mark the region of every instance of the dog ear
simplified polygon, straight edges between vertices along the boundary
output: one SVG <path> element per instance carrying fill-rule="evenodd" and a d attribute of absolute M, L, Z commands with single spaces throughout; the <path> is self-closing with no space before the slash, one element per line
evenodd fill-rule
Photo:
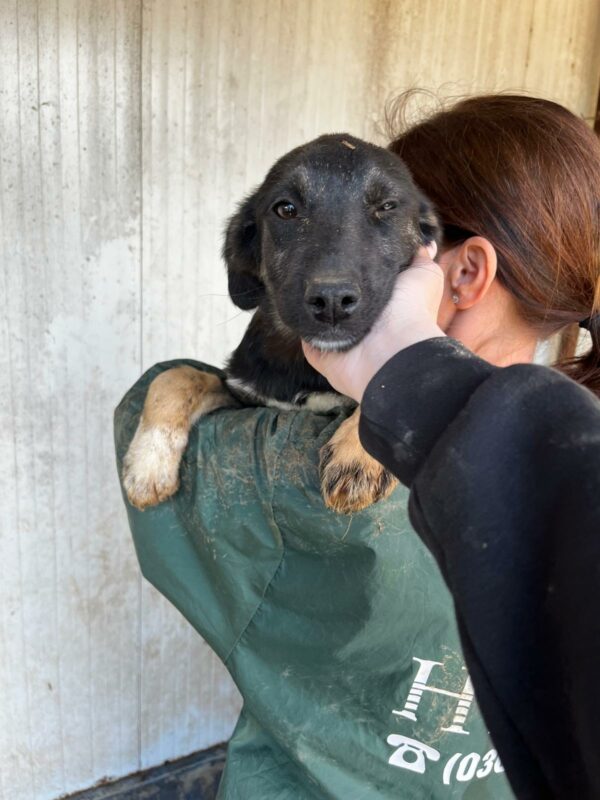
<path fill-rule="evenodd" d="M 259 277 L 260 261 L 260 236 L 255 213 L 255 193 L 242 202 L 236 213 L 231 217 L 227 225 L 223 250 L 223 255 L 228 271 L 228 288 L 231 299 L 240 308 L 244 310 L 251 310 L 257 307 L 264 293 L 264 285 Z"/>
<path fill-rule="evenodd" d="M 440 245 L 442 231 L 440 223 L 431 203 L 422 196 L 419 205 L 419 228 L 421 235 L 423 244 L 427 245 L 435 241 L 438 246 Z"/>

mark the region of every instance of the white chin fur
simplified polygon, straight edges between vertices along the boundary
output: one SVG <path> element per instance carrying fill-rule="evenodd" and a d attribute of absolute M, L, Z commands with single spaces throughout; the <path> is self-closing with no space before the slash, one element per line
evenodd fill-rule
<path fill-rule="evenodd" d="M 348 349 L 354 345 L 355 341 L 352 339 L 339 340 L 335 341 L 328 340 L 324 340 L 317 338 L 313 338 L 309 340 L 309 344 L 317 349 L 326 352 L 339 351 Z"/>

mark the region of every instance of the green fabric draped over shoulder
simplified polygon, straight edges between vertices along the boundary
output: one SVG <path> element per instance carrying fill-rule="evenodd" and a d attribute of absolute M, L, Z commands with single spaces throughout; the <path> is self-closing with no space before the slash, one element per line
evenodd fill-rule
<path fill-rule="evenodd" d="M 230 743 L 219 797 L 227 800 L 428 799 L 502 800 L 513 797 L 475 701 L 463 662 L 450 598 L 432 558 L 411 528 L 407 515 L 407 491 L 401 486 L 389 498 L 354 516 L 338 515 L 324 507 L 319 488 L 318 453 L 347 414 L 342 408 L 330 414 L 258 408 L 220 410 L 200 420 L 191 433 L 181 468 L 181 489 L 171 500 L 142 513 L 127 504 L 129 522 L 142 572 L 147 579 L 174 604 L 223 661 L 244 698 L 244 706 Z M 125 395 L 114 416 L 118 470 L 138 422 L 149 383 L 163 370 L 184 363 L 218 374 L 215 368 L 188 360 L 155 365 Z"/>

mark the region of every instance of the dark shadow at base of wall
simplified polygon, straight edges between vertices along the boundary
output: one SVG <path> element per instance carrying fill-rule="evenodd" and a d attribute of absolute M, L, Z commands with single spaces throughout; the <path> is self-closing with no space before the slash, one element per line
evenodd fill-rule
<path fill-rule="evenodd" d="M 226 745 L 221 744 L 211 748 L 161 765 L 112 782 L 106 782 L 84 791 L 68 796 L 68 800 L 215 800 L 225 761 Z"/>

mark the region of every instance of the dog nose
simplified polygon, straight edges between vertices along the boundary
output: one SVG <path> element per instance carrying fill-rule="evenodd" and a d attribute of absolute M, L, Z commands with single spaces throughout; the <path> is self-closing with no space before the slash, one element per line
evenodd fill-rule
<path fill-rule="evenodd" d="M 314 318 L 318 321 L 333 325 L 351 316 L 360 304 L 361 291 L 358 285 L 352 282 L 338 283 L 326 283 L 318 281 L 313 281 L 308 286 L 305 293 L 305 305 Z"/>

